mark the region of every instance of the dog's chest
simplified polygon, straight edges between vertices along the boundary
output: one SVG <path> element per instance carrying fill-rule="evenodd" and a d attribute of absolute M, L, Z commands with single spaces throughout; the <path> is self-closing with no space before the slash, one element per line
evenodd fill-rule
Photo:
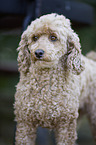
<path fill-rule="evenodd" d="M 36 119 L 41 120 L 43 121 L 46 117 L 46 120 L 52 120 L 52 118 L 58 118 L 63 114 L 62 116 L 64 115 L 61 108 L 64 108 L 64 95 L 66 95 L 66 93 L 64 93 L 64 88 L 65 90 L 64 84 L 65 80 L 64 75 L 62 69 L 60 72 L 57 68 L 57 70 L 45 71 L 34 72 L 34 74 L 30 79 L 30 100 L 28 104 L 29 104 L 30 111 L 32 116 L 33 116 L 34 120 Z M 33 115 L 35 114 L 36 116 Z"/>
<path fill-rule="evenodd" d="M 36 71 L 31 75 L 30 82 L 30 95 L 33 99 L 34 97 L 34 102 L 36 99 L 36 103 L 37 101 L 42 102 L 43 102 L 43 106 L 44 104 L 44 102 L 49 102 L 47 103 L 54 101 L 54 100 L 57 101 L 55 100 L 59 101 L 58 100 L 59 95 L 61 97 L 64 90 L 64 84 L 65 80 L 64 75 L 62 70 L 57 70 L 54 69 L 50 70 Z"/>
<path fill-rule="evenodd" d="M 47 99 L 51 98 L 49 99 L 55 98 L 56 100 L 56 96 L 59 96 L 57 95 L 62 94 L 62 90 L 63 92 L 65 88 L 64 84 L 65 80 L 64 73 L 62 70 L 55 69 L 57 70 L 53 69 L 51 70 L 46 70 L 35 72 L 33 76 L 32 74 L 31 83 L 30 81 L 31 85 L 30 83 L 32 94 L 32 96 L 38 99 L 42 99 L 47 98 Z"/>
<path fill-rule="evenodd" d="M 75 98 L 79 95 L 77 93 L 78 89 L 78 86 L 76 89 L 74 86 L 75 82 L 71 81 L 71 85 L 68 81 L 66 81 L 65 75 L 63 69 L 60 70 L 58 67 L 57 70 L 54 69 L 50 71 L 44 71 L 46 70 L 40 71 L 36 71 L 30 72 L 26 79 L 24 81 L 19 83 L 17 87 L 18 88 L 18 92 L 16 95 L 16 96 L 20 96 L 20 95 L 24 96 L 22 98 L 18 97 L 16 97 L 17 102 L 15 105 L 19 102 L 19 105 L 21 102 L 22 109 L 27 111 L 23 114 L 21 112 L 21 116 L 31 121 L 35 121 L 36 123 L 36 120 L 40 121 L 40 125 L 43 125 L 45 119 L 49 122 L 51 123 L 51 121 L 53 122 L 61 118 L 67 118 L 68 116 L 68 114 L 73 114 L 74 110 L 75 112 L 77 107 L 78 109 L 78 100 Z M 19 112 L 20 114 L 20 110 L 19 108 Z M 47 125 L 44 126 L 48 126 L 48 123 Z M 20 93 L 19 91 L 20 89 Z"/>
<path fill-rule="evenodd" d="M 46 117 L 52 118 L 57 117 L 64 116 L 64 112 L 66 114 L 68 110 L 66 110 L 67 107 L 65 106 L 68 106 L 69 102 L 73 102 L 71 95 L 68 94 L 72 93 L 74 92 L 71 92 L 69 85 L 66 81 L 64 71 L 65 70 L 57 68 L 57 70 L 54 69 L 49 71 L 47 69 L 47 71 L 45 70 L 36 72 L 36 71 L 31 75 L 30 80 L 30 93 L 29 91 L 30 97 L 30 101 L 28 102 L 29 106 L 28 106 L 32 112 L 32 114 L 37 114 L 38 121 Z M 70 106 L 71 107 L 74 105 Z M 71 86 L 72 88 L 72 85 Z"/>

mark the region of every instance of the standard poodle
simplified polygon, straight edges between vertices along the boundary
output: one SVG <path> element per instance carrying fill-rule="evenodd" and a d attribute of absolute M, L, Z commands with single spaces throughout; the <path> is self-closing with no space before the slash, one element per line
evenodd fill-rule
<path fill-rule="evenodd" d="M 70 24 L 70 20 L 61 15 L 56 14 L 52 14 L 44 15 L 32 22 L 24 32 L 22 35 L 20 43 L 18 49 L 18 61 L 20 76 L 20 80 L 17 86 L 15 97 L 15 103 L 14 105 L 17 124 L 16 135 L 16 145 L 35 145 L 36 131 L 38 126 L 45 128 L 53 129 L 55 133 L 57 145 L 74 145 L 77 138 L 76 128 L 78 115 L 80 110 L 87 114 L 88 118 L 89 118 L 95 141 L 96 139 L 96 86 L 96 62 L 86 57 L 81 54 L 80 45 L 79 39 L 77 34 L 72 29 Z"/>

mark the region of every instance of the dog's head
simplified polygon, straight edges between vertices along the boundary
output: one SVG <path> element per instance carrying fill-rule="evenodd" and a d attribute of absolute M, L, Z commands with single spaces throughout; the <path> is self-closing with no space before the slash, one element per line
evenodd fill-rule
<path fill-rule="evenodd" d="M 69 19 L 66 19 L 64 16 L 55 14 L 50 14 L 41 17 L 32 22 L 25 32 L 23 33 L 21 38 L 20 45 L 18 48 L 19 54 L 18 53 L 19 70 L 24 72 L 24 73 L 28 72 L 31 63 L 33 63 L 37 66 L 35 67 L 48 68 L 58 65 L 57 64 L 61 58 L 65 58 L 63 62 L 66 69 L 72 70 L 73 73 L 78 74 L 84 69 L 81 68 L 83 68 L 81 64 L 81 53 L 79 39 L 77 35 L 71 28 Z"/>

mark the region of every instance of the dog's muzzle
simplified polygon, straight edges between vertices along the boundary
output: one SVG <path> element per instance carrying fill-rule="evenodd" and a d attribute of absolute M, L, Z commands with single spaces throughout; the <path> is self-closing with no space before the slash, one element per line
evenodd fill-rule
<path fill-rule="evenodd" d="M 45 52 L 41 49 L 37 49 L 35 52 L 35 55 L 37 59 L 41 59 L 43 57 L 44 53 Z"/>

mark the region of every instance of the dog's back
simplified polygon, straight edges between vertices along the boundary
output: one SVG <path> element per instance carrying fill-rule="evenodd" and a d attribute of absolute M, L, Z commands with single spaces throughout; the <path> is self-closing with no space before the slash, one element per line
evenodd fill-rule
<path fill-rule="evenodd" d="M 96 52 L 92 51 L 89 52 L 89 54 L 88 52 L 86 56 L 91 59 L 95 61 L 96 61 Z"/>

